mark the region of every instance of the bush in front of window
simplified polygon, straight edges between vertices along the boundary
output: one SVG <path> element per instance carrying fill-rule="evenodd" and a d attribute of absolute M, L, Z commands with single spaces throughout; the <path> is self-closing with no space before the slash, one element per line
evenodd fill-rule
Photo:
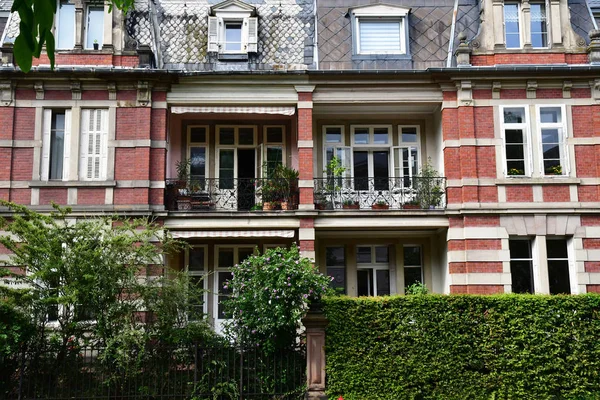
<path fill-rule="evenodd" d="M 323 309 L 329 322 L 326 333 L 327 398 L 335 399 L 342 395 L 345 400 L 417 399 L 597 399 L 600 392 L 600 348 L 600 296 L 595 294 L 568 296 L 522 295 L 509 294 L 491 296 L 457 295 L 396 296 L 371 298 L 327 297 L 323 299 Z"/>

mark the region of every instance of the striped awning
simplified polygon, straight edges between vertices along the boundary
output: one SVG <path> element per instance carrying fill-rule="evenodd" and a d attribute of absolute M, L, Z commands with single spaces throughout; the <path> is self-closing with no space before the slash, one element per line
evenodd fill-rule
<path fill-rule="evenodd" d="M 233 231 L 227 230 L 229 231 L 171 231 L 174 238 L 262 238 L 267 237 L 290 238 L 294 238 L 295 230 L 257 230 Z"/>
<path fill-rule="evenodd" d="M 295 107 L 287 106 L 175 106 L 170 108 L 173 114 L 196 113 L 219 113 L 242 114 L 273 114 L 291 116 L 295 114 Z"/>

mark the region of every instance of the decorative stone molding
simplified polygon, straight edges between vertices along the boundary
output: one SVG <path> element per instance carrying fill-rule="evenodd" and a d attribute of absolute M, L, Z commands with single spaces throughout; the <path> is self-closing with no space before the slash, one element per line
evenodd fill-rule
<path fill-rule="evenodd" d="M 34 83 L 34 88 L 36 95 L 36 100 L 43 100 L 44 98 L 44 85 L 43 81 L 38 81 Z"/>
<path fill-rule="evenodd" d="M 116 100 L 117 98 L 117 92 L 116 83 L 114 82 L 108 82 L 107 85 L 108 94 L 109 100 Z"/>
<path fill-rule="evenodd" d="M 13 65 L 14 63 L 13 44 L 11 43 L 4 43 L 1 48 L 0 46 L 0 51 L 2 54 L 2 65 Z"/>
<path fill-rule="evenodd" d="M 526 93 L 528 99 L 535 99 L 536 97 L 536 93 L 538 86 L 537 81 L 533 80 L 528 80 L 527 83 Z"/>
<path fill-rule="evenodd" d="M 571 98 L 571 90 L 573 86 L 573 85 L 572 81 L 564 81 L 562 91 L 563 89 L 563 98 Z"/>
<path fill-rule="evenodd" d="M 460 43 L 456 50 L 455 55 L 458 68 L 459 67 L 467 66 L 471 66 L 470 62 L 470 58 L 471 50 L 467 42 L 467 38 L 465 32 L 460 32 L 458 36 Z"/>
<path fill-rule="evenodd" d="M 3 106 L 7 106 L 11 105 L 14 99 L 14 86 L 12 81 L 0 81 L 0 100 Z"/>
<path fill-rule="evenodd" d="M 600 101 L 600 79 L 595 79 L 594 81 L 590 82 L 590 85 L 592 89 L 592 95 L 595 101 Z"/>
<path fill-rule="evenodd" d="M 501 82 L 497 81 L 496 81 L 492 83 L 492 98 L 495 99 L 500 99 Z"/>
<path fill-rule="evenodd" d="M 139 62 L 139 68 L 155 68 L 154 55 L 150 46 L 146 45 L 140 45 L 137 50 Z"/>
<path fill-rule="evenodd" d="M 148 82 L 146 81 L 138 81 L 137 88 L 137 99 L 138 105 L 143 107 L 147 106 L 150 102 L 150 86 Z"/>
<path fill-rule="evenodd" d="M 81 90 L 81 82 L 77 81 L 72 81 L 71 84 L 72 100 L 81 100 L 81 95 L 82 97 Z"/>
<path fill-rule="evenodd" d="M 464 81 L 460 81 L 460 83 L 457 83 L 457 97 L 459 102 L 459 106 L 471 106 L 473 98 L 472 97 L 472 85 L 471 81 L 466 80 Z"/>
<path fill-rule="evenodd" d="M 591 41 L 587 48 L 588 57 L 590 64 L 600 64 L 600 30 L 590 30 L 589 35 Z"/>

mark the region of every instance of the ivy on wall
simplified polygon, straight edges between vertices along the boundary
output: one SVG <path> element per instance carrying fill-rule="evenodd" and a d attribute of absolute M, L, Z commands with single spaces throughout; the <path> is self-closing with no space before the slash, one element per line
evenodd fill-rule
<path fill-rule="evenodd" d="M 325 313 L 330 322 L 326 334 L 326 358 L 327 390 L 330 400 L 343 396 L 344 400 L 416 399 L 600 399 L 600 296 L 589 294 L 577 296 L 507 295 L 485 296 L 443 296 L 437 295 L 366 298 L 330 297 L 323 300 Z"/>

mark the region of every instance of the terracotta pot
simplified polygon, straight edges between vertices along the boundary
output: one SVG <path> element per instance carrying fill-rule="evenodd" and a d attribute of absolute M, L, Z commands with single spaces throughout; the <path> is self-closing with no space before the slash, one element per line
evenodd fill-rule
<path fill-rule="evenodd" d="M 287 201 L 283 201 L 285 202 L 281 202 L 281 210 L 291 210 L 291 204 Z"/>
<path fill-rule="evenodd" d="M 269 211 L 274 209 L 274 205 L 272 203 L 268 202 L 264 202 L 263 205 L 263 211 Z"/>
<path fill-rule="evenodd" d="M 372 210 L 387 210 L 389 209 L 389 205 L 387 204 L 373 204 L 372 206 Z"/>
<path fill-rule="evenodd" d="M 191 210 L 192 208 L 191 203 L 191 199 L 187 198 L 180 198 L 178 199 L 177 200 L 177 206 L 178 210 Z"/>
<path fill-rule="evenodd" d="M 404 204 L 402 208 L 405 209 L 421 209 L 421 206 L 418 204 Z"/>
<path fill-rule="evenodd" d="M 360 208 L 359 204 L 343 204 L 342 207 L 344 209 L 360 209 Z"/>

